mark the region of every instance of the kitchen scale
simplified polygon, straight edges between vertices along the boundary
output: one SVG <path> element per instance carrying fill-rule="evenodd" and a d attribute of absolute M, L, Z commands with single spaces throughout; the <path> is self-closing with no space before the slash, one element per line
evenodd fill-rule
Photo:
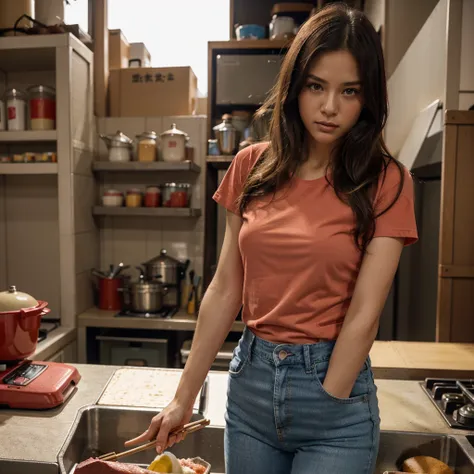
<path fill-rule="evenodd" d="M 54 408 L 65 402 L 74 392 L 81 377 L 76 368 L 62 363 L 39 361 L 23 360 L 12 364 L 0 362 L 0 408 L 6 407 L 14 409 L 32 409 L 37 410 Z"/>

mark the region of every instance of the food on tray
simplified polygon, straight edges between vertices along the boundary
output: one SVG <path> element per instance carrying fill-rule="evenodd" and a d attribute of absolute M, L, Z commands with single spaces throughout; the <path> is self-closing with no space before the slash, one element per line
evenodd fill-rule
<path fill-rule="evenodd" d="M 196 463 L 191 459 L 179 459 L 170 452 L 166 452 L 156 457 L 147 469 L 142 468 L 137 465 L 113 461 L 104 461 L 94 458 L 90 458 L 76 466 L 75 474 L 149 474 L 153 473 L 168 474 L 205 474 L 206 467 Z"/>
<path fill-rule="evenodd" d="M 118 462 L 104 461 L 98 459 L 90 458 L 78 465 L 73 474 L 151 474 L 152 471 L 147 470 L 133 464 L 122 463 Z"/>
<path fill-rule="evenodd" d="M 454 474 L 453 470 L 443 462 L 435 458 L 428 456 L 414 456 L 416 457 L 409 458 L 404 461 L 402 467 L 403 471 L 409 473 L 439 474 Z"/>
<path fill-rule="evenodd" d="M 205 474 L 206 467 L 195 463 L 189 459 L 178 459 L 175 455 L 170 452 L 165 452 L 162 454 L 157 456 L 153 462 L 148 466 L 148 470 L 157 473 L 163 474 L 167 473 L 176 474 Z"/>

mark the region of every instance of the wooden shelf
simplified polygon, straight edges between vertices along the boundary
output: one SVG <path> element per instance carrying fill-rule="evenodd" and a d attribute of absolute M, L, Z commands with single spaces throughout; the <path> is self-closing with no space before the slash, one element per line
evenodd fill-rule
<path fill-rule="evenodd" d="M 210 166 L 215 169 L 220 170 L 224 170 L 228 168 L 232 162 L 234 158 L 235 155 L 222 155 L 220 156 L 207 156 L 206 163 L 207 161 L 208 166 Z"/>
<path fill-rule="evenodd" d="M 201 216 L 201 209 L 179 208 L 169 208 L 163 207 L 157 208 L 137 207 L 139 208 L 118 207 L 96 206 L 93 209 L 93 215 L 98 216 L 120 216 L 129 217 L 133 216 L 152 217 L 171 217 L 192 218 Z"/>
<path fill-rule="evenodd" d="M 0 163 L 0 175 L 37 175 L 58 174 L 58 163 Z"/>
<path fill-rule="evenodd" d="M 291 44 L 292 40 L 278 40 L 263 39 L 259 40 L 234 40 L 213 42 L 209 42 L 209 48 L 216 49 L 221 49 L 223 50 L 230 49 L 236 50 L 241 49 L 281 49 L 288 48 Z"/>
<path fill-rule="evenodd" d="M 190 161 L 174 163 L 158 161 L 152 162 L 139 162 L 135 161 L 125 162 L 95 161 L 92 167 L 94 172 L 138 172 L 161 171 L 188 171 L 196 173 L 200 173 L 201 169 L 198 165 Z"/>
<path fill-rule="evenodd" d="M 0 142 L 14 143 L 19 142 L 33 142 L 56 141 L 57 139 L 57 131 L 55 130 L 42 131 L 30 130 L 24 131 L 0 131 Z"/>

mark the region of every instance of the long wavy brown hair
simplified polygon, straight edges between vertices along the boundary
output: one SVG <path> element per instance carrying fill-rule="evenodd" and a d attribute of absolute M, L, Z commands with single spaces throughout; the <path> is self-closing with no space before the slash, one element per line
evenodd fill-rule
<path fill-rule="evenodd" d="M 383 53 L 380 40 L 373 26 L 364 14 L 343 4 L 331 4 L 315 14 L 302 26 L 284 58 L 278 79 L 266 102 L 257 113 L 257 117 L 270 112 L 269 144 L 247 178 L 239 202 L 241 216 L 252 199 L 275 192 L 290 181 L 302 163 L 308 159 L 307 135 L 299 113 L 298 96 L 304 86 L 312 61 L 324 53 L 342 50 L 350 52 L 356 60 L 362 85 L 363 107 L 358 121 L 334 148 L 329 165 L 332 185 L 337 196 L 352 208 L 355 218 L 353 234 L 355 243 L 363 252 L 374 235 L 376 217 L 386 212 L 397 200 L 403 187 L 404 169 L 389 153 L 381 135 L 386 122 L 388 107 L 387 89 Z M 389 162 L 395 162 L 400 172 L 400 183 L 398 191 L 392 203 L 376 215 L 374 198 L 377 185 L 382 172 L 384 177 Z"/>

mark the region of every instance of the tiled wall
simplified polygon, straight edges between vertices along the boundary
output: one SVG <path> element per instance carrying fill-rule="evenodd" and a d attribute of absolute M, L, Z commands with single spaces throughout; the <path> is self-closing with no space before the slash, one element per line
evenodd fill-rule
<path fill-rule="evenodd" d="M 190 143 L 194 148 L 194 161 L 201 166 L 201 174 L 176 172 L 156 173 L 108 173 L 100 176 L 100 194 L 106 189 L 111 188 L 123 190 L 132 187 L 144 188 L 148 185 L 160 184 L 171 181 L 180 182 L 188 182 L 192 184 L 192 207 L 202 209 L 202 218 L 173 218 L 115 217 L 101 218 L 100 229 L 100 256 L 101 266 L 105 269 L 111 263 L 117 264 L 122 261 L 126 264 L 136 266 L 159 254 L 162 248 L 166 249 L 171 256 L 182 260 L 191 259 L 191 266 L 201 276 L 203 267 L 205 161 L 206 155 L 206 116 L 182 116 L 178 117 L 125 118 L 108 118 L 98 119 L 98 132 L 107 135 L 112 134 L 119 130 L 131 138 L 145 131 L 153 130 L 158 133 L 168 130 L 173 124 L 190 135 Z M 107 150 L 103 141 L 99 139 L 99 159 L 107 161 Z"/>

